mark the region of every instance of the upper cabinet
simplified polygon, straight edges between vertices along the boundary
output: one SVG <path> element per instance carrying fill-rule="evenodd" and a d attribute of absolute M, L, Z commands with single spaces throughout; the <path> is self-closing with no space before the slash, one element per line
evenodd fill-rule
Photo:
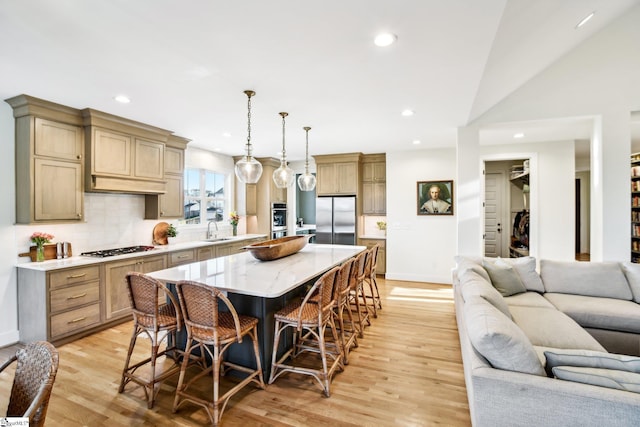
<path fill-rule="evenodd" d="M 317 182 L 316 187 L 318 196 L 339 195 L 358 195 L 359 181 L 360 162 L 362 155 L 359 153 L 351 153 L 349 154 L 325 155 L 318 155 L 314 156 L 316 164 L 317 178 Z"/>
<path fill-rule="evenodd" d="M 180 218 L 184 217 L 184 153 L 187 145 L 190 140 L 174 135 L 170 135 L 166 144 L 164 152 L 164 173 L 163 178 L 166 183 L 165 186 L 166 193 L 157 195 L 145 195 L 145 219 L 157 219 Z"/>
<path fill-rule="evenodd" d="M 373 154 L 363 156 L 362 165 L 362 204 L 363 208 L 362 213 L 366 215 L 386 215 L 386 158 L 385 154 Z"/>
<path fill-rule="evenodd" d="M 172 132 L 91 109 L 82 110 L 85 128 L 85 148 L 88 160 L 85 175 L 85 191 L 106 192 L 119 192 L 149 194 L 163 194 L 166 190 L 164 175 L 165 145 Z"/>
<path fill-rule="evenodd" d="M 84 151 L 81 114 L 78 110 L 25 95 L 21 95 L 5 100 L 13 109 L 15 119 L 16 222 L 22 224 L 53 222 L 75 222 L 84 220 L 83 203 L 83 173 Z"/>

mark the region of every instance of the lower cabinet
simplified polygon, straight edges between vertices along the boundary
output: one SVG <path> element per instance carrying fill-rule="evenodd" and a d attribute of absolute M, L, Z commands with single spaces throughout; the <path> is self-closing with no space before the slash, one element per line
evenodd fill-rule
<path fill-rule="evenodd" d="M 386 239 L 359 238 L 359 245 L 365 246 L 369 249 L 376 244 L 380 245 L 378 252 L 376 273 L 379 275 L 382 275 L 386 273 Z"/>
<path fill-rule="evenodd" d="M 211 245 L 213 246 L 202 247 L 197 249 L 197 261 L 203 261 L 217 257 L 216 256 L 216 250 L 215 246 Z"/>
<path fill-rule="evenodd" d="M 109 321 L 129 315 L 131 311 L 130 301 L 126 285 L 126 275 L 132 271 L 143 273 L 147 273 L 158 270 L 165 269 L 167 264 L 165 255 L 153 256 L 140 257 L 105 263 L 105 300 L 104 302 L 105 320 Z"/>

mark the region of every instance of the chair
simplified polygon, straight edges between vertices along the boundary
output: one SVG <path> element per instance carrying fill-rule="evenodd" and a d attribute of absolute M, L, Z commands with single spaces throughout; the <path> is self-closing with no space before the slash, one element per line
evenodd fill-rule
<path fill-rule="evenodd" d="M 363 280 L 364 280 L 363 287 L 365 283 L 368 287 L 368 293 L 364 292 L 365 299 L 371 303 L 370 305 L 374 318 L 377 318 L 377 310 L 382 309 L 382 305 L 378 287 L 376 277 L 377 260 L 380 244 L 376 244 L 368 250 L 370 259 L 366 266 L 365 274 Z M 368 302 L 366 306 L 370 306 Z"/>
<path fill-rule="evenodd" d="M 17 361 L 6 417 L 28 417 L 30 426 L 40 427 L 44 425 L 49 401 L 59 364 L 58 352 L 54 346 L 45 341 L 37 341 L 28 344 L 3 364 L 0 368 L 0 373 L 13 363 Z"/>
<path fill-rule="evenodd" d="M 370 313 L 368 307 L 363 285 L 367 269 L 367 263 L 370 262 L 370 255 L 369 251 L 363 251 L 356 256 L 353 268 L 353 272 L 350 276 L 350 284 L 349 305 L 352 312 L 357 316 L 358 335 L 361 339 L 364 335 L 364 327 L 371 325 L 370 318 Z"/>
<path fill-rule="evenodd" d="M 162 382 L 179 371 L 180 366 L 176 361 L 177 352 L 175 336 L 175 332 L 181 328 L 181 318 L 175 298 L 162 282 L 145 275 L 135 272 L 129 272 L 126 277 L 127 287 L 132 309 L 134 326 L 119 388 L 119 393 L 123 392 L 127 384 L 132 381 L 144 387 L 145 395 L 148 409 L 153 407 L 156 396 Z M 136 343 L 137 338 L 144 333 L 151 341 L 151 356 L 131 365 L 131 359 Z M 169 355 L 174 359 L 174 364 L 157 375 L 156 368 L 158 358 Z M 164 351 L 159 351 L 160 345 L 169 335 L 173 335 L 173 344 L 167 343 Z M 137 375 L 137 370 L 145 365 L 150 365 L 150 373 L 146 375 Z"/>
<path fill-rule="evenodd" d="M 333 308 L 335 304 L 333 289 L 336 275 L 340 267 L 334 267 L 319 278 L 307 293 L 302 301 L 295 301 L 279 311 L 275 314 L 275 329 L 271 371 L 269 384 L 273 383 L 279 376 L 286 372 L 294 372 L 309 375 L 316 379 L 322 388 L 325 396 L 330 397 L 330 380 L 337 369 L 343 369 L 341 345 L 334 321 Z M 317 352 L 321 359 L 319 368 L 293 364 L 300 353 L 308 350 Z M 293 345 L 277 360 L 277 354 L 281 335 L 289 328 L 293 329 Z M 335 352 L 328 351 L 325 335 L 328 326 L 332 333 Z M 299 335 L 303 336 L 304 342 L 298 343 L 296 337 Z M 315 302 L 309 300 L 317 293 L 317 298 Z M 310 344 L 311 340 L 318 344 L 314 348 Z"/>
<path fill-rule="evenodd" d="M 260 358 L 257 330 L 258 319 L 253 317 L 238 315 L 230 300 L 217 288 L 191 281 L 181 281 L 176 284 L 177 292 L 187 331 L 187 342 L 173 407 L 174 414 L 182 403 L 189 401 L 205 408 L 214 426 L 218 426 L 229 399 L 243 387 L 252 382 L 256 383 L 261 389 L 265 388 Z M 224 360 L 224 354 L 232 344 L 241 342 L 246 335 L 252 340 L 256 369 L 242 366 Z M 209 356 L 212 363 L 188 381 L 185 380 L 186 372 L 192 352 L 198 348 L 200 357 Z M 190 387 L 197 380 L 212 373 L 213 389 L 212 399 L 206 400 L 188 392 Z M 232 369 L 246 375 L 244 378 L 220 397 L 220 376 Z M 219 300 L 225 305 L 228 311 L 219 311 Z"/>
<path fill-rule="evenodd" d="M 358 347 L 357 334 L 358 336 L 358 328 L 355 322 L 349 303 L 350 287 L 352 276 L 357 276 L 355 258 L 351 258 L 341 265 L 335 280 L 334 293 L 336 300 L 336 304 L 333 310 L 337 321 L 343 354 L 343 361 L 346 366 L 348 363 L 348 355 L 352 347 Z M 345 319 L 345 313 L 348 318 L 349 319 Z"/>

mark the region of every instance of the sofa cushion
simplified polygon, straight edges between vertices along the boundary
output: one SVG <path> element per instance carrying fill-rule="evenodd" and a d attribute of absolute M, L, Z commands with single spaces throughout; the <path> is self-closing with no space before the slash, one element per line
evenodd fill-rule
<path fill-rule="evenodd" d="M 633 299 L 636 303 L 640 303 L 640 264 L 628 262 L 622 262 L 621 265 L 630 287 L 633 295 Z"/>
<path fill-rule="evenodd" d="M 565 380 L 604 387 L 640 393 L 640 374 L 608 369 L 583 367 L 563 366 L 557 366 L 552 369 L 553 374 L 557 379 Z"/>
<path fill-rule="evenodd" d="M 490 277 L 486 271 L 482 266 L 482 259 L 479 257 L 459 256 L 455 256 L 454 259 L 457 265 L 457 273 L 459 278 L 463 274 L 468 270 L 474 271 L 482 277 L 488 281 L 490 281 Z"/>
<path fill-rule="evenodd" d="M 509 265 L 499 261 L 483 261 L 483 266 L 488 273 L 491 280 L 491 284 L 499 291 L 502 296 L 508 296 L 520 293 L 526 292 L 526 288 L 522 282 L 519 275 L 514 268 Z"/>
<path fill-rule="evenodd" d="M 584 350 L 545 349 L 544 354 L 546 362 L 545 364 L 548 371 L 555 366 L 570 366 L 608 369 L 631 372 L 640 374 L 640 358 L 638 357 L 596 351 Z"/>
<path fill-rule="evenodd" d="M 633 296 L 624 274 L 618 263 L 610 262 L 601 262 L 593 263 L 589 262 L 540 260 L 540 273 L 546 292 L 582 295 L 625 300 L 631 300 Z"/>
<path fill-rule="evenodd" d="M 491 363 L 494 368 L 545 376 L 545 372 L 530 341 L 520 329 L 506 316 L 482 297 L 473 296 L 465 301 L 463 310 L 467 332 L 470 340 L 475 349 Z"/>
<path fill-rule="evenodd" d="M 522 282 L 528 291 L 533 291 L 541 293 L 545 292 L 544 286 L 539 274 L 536 270 L 536 258 L 529 256 L 525 257 L 513 258 L 498 258 L 503 262 L 513 267 L 520 276 Z"/>
<path fill-rule="evenodd" d="M 474 270 L 465 270 L 459 278 L 460 282 L 462 298 L 466 301 L 473 296 L 480 296 L 484 298 L 503 313 L 511 320 L 511 315 L 508 306 L 501 294 L 486 280 Z"/>
<path fill-rule="evenodd" d="M 522 293 L 503 298 L 508 306 L 515 305 L 520 306 L 543 307 L 551 308 L 555 308 L 551 303 L 540 294 L 536 292 L 526 292 Z"/>
<path fill-rule="evenodd" d="M 577 322 L 583 327 L 636 333 L 640 333 L 640 305 L 634 302 L 610 298 L 602 298 L 578 295 L 572 295 L 553 293 L 548 293 L 543 296 L 561 311 L 569 316 Z"/>
<path fill-rule="evenodd" d="M 519 306 L 510 306 L 510 311 L 512 315 L 513 321 L 523 332 L 528 338 L 533 345 L 564 349 L 586 349 L 607 352 L 594 338 L 572 319 L 568 316 L 554 308 Z"/>

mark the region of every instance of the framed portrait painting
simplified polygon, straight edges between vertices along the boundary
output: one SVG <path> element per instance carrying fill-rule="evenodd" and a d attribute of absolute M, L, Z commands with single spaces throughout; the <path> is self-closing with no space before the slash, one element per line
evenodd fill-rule
<path fill-rule="evenodd" d="M 421 181 L 417 182 L 417 215 L 454 215 L 454 204 L 453 183 L 452 179 L 447 181 Z"/>

